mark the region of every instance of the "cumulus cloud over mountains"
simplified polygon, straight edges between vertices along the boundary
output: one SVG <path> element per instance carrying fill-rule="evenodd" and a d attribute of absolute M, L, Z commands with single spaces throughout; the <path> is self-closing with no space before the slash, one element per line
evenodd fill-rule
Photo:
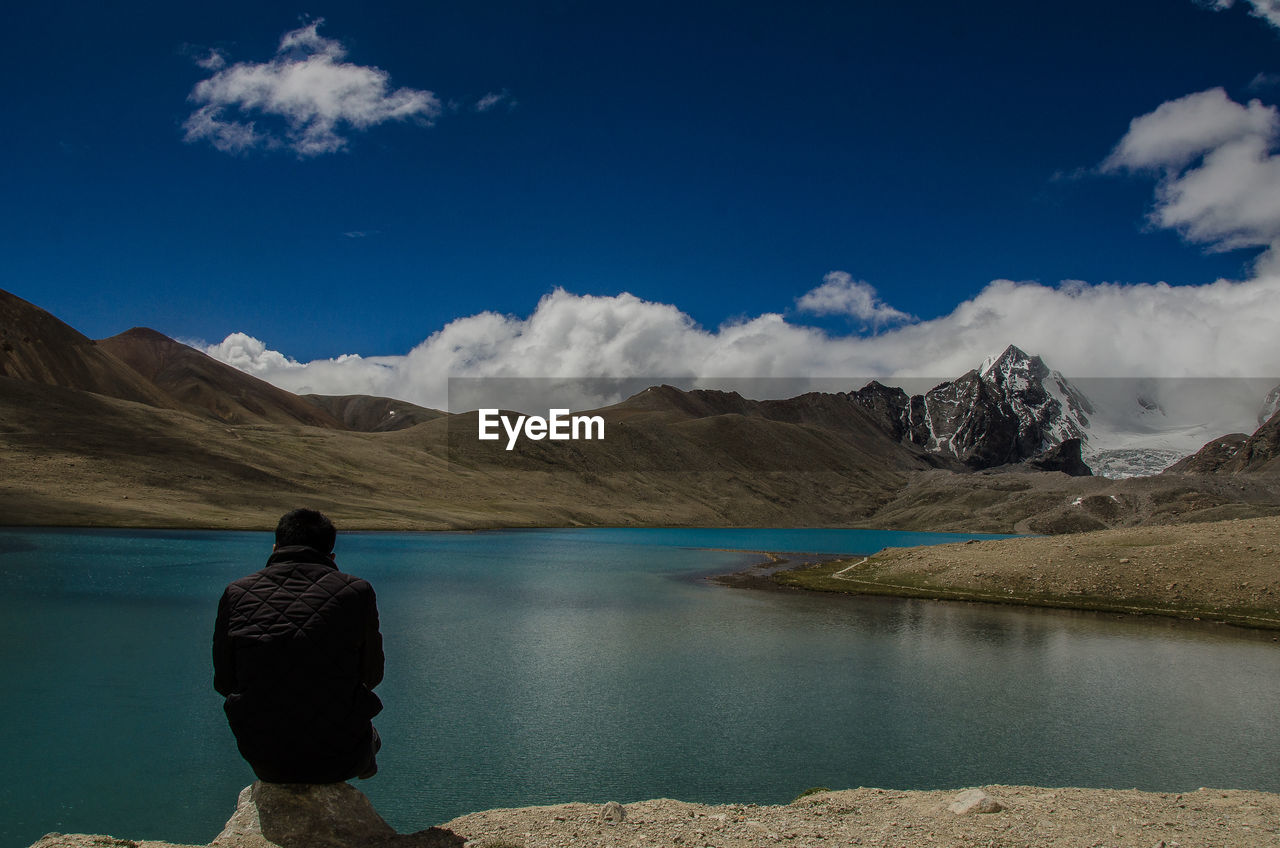
<path fill-rule="evenodd" d="M 714 381 L 726 378 L 833 378 L 859 388 L 865 380 L 917 377 L 939 380 L 959 375 L 1011 343 L 1042 355 L 1053 367 L 1073 377 L 1206 377 L 1255 376 L 1280 360 L 1280 277 L 1270 276 L 1243 282 L 1221 281 L 1204 286 L 1045 284 L 996 281 L 945 317 L 920 321 L 872 336 L 830 334 L 777 312 L 706 329 L 672 305 L 645 301 L 628 294 L 584 297 L 560 290 L 545 295 L 528 317 L 486 312 L 453 320 L 403 356 L 369 357 L 351 355 L 305 363 L 293 361 L 259 341 L 238 333 L 207 349 L 211 355 L 294 392 L 390 395 L 434 408 L 448 407 L 448 377 L 625 377 Z"/>

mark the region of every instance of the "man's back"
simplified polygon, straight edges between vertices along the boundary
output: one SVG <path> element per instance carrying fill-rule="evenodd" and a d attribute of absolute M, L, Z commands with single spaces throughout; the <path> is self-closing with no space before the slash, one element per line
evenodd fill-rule
<path fill-rule="evenodd" d="M 370 583 L 337 570 L 330 555 L 308 546 L 277 547 L 262 570 L 229 584 L 220 601 L 214 636 L 214 686 L 226 698 L 225 711 L 241 752 L 260 778 L 273 782 L 333 783 L 370 772 L 377 743 L 370 720 L 382 707 L 371 689 L 383 679 L 383 657 L 375 595 Z"/>

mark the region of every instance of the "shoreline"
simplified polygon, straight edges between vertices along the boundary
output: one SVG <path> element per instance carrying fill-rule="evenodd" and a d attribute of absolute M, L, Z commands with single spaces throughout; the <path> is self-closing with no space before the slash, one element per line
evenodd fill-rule
<path fill-rule="evenodd" d="M 712 581 L 724 586 L 769 590 L 796 590 L 867 597 L 882 596 L 1074 611 L 1230 626 L 1263 633 L 1280 631 L 1280 519 L 1272 517 L 1197 524 L 1131 528 L 1075 534 L 950 543 L 912 548 L 888 548 L 866 557 L 801 555 L 806 560 L 789 566 L 780 554 L 766 554 L 770 560 Z"/>
<path fill-rule="evenodd" d="M 763 560 L 738 571 L 699 578 L 720 586 L 768 591 L 801 591 L 852 596 L 934 600 L 1153 618 L 1269 632 L 1280 631 L 1280 516 L 1193 524 L 1163 525 L 1058 535 L 960 541 L 910 548 L 887 548 L 865 557 L 738 548 L 704 548 L 758 554 Z M 363 527 L 344 529 L 345 533 L 441 533 L 573 529 L 843 529 L 854 530 L 866 528 L 678 527 L 670 525 L 499 525 L 442 528 Z M 188 526 L 40 525 L 5 524 L 0 531 L 235 532 L 270 532 L 270 528 Z M 1071 556 L 1054 558 L 1064 548 Z"/>
<path fill-rule="evenodd" d="M 1069 600 L 963 596 L 959 593 L 947 594 L 942 591 L 928 593 L 876 584 L 877 591 L 862 591 L 852 588 L 843 590 L 814 588 L 779 582 L 773 579 L 756 577 L 746 572 L 710 577 L 709 581 L 725 587 L 770 592 L 789 592 L 819 596 L 886 601 L 921 601 L 945 604 L 961 604 L 1051 614 L 1092 616 L 1101 619 L 1126 619 L 1183 628 L 1220 632 L 1223 627 L 1231 628 L 1237 635 L 1280 643 L 1280 624 L 1252 622 L 1246 619 L 1235 620 L 1207 611 L 1196 614 L 1190 611 L 1096 605 L 1073 603 Z"/>

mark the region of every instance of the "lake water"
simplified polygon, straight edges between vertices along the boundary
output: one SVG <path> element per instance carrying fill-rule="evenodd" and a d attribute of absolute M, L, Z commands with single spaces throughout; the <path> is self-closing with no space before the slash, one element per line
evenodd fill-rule
<path fill-rule="evenodd" d="M 1183 790 L 1212 786 L 1280 790 L 1280 649 L 1270 635 L 1132 618 L 918 601 L 761 592 L 718 587 L 700 579 L 760 561 L 758 555 L 713 548 L 866 554 L 890 544 L 918 544 L 957 537 L 858 531 L 618 530 L 593 529 L 411 534 L 342 534 L 338 565 L 375 583 L 388 656 L 379 776 L 356 784 L 399 831 L 422 829 L 468 811 L 496 806 L 674 797 L 690 801 L 780 803 L 810 786 L 928 788 L 1007 783 Z M 0 530 L 0 735 L 7 773 L 0 785 L 0 847 L 25 846 L 49 830 L 205 843 L 217 833 L 252 774 L 239 757 L 211 686 L 210 637 L 216 602 L 225 583 L 262 566 L 271 542 L 263 533 Z"/>

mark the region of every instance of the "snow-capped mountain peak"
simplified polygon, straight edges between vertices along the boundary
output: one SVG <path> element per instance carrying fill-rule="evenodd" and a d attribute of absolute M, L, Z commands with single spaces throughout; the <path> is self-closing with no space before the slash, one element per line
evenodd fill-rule
<path fill-rule="evenodd" d="M 979 376 L 987 380 L 999 381 L 1010 376 L 1025 376 L 1047 370 L 1039 356 L 1031 356 L 1014 345 L 1009 345 L 1001 354 L 987 356 L 978 370 Z"/>
<path fill-rule="evenodd" d="M 1038 355 L 1030 355 L 1011 344 L 998 356 L 986 358 L 979 372 L 982 379 L 996 388 L 999 394 L 1010 406 L 1025 430 L 1042 434 L 1041 451 L 1071 438 L 1080 438 L 1087 442 L 1088 416 L 1094 409 L 1086 396 L 1060 373 L 1049 368 Z"/>
<path fill-rule="evenodd" d="M 1084 461 L 1098 474 L 1114 478 L 1156 474 L 1180 458 L 1194 453 L 1205 443 L 1224 434 L 1251 431 L 1250 418 L 1266 421 L 1280 409 L 1280 385 L 1256 379 L 1093 378 L 1072 382 L 1037 357 L 1011 345 L 999 354 L 985 358 L 979 368 L 910 398 L 901 390 L 872 384 L 854 394 L 898 439 L 915 443 L 930 452 L 954 458 L 973 468 L 985 468 L 1040 456 L 1073 439 L 1079 439 Z M 1257 403 L 1265 395 L 1261 410 Z"/>
<path fill-rule="evenodd" d="M 1039 358 L 1011 345 L 999 355 L 986 358 L 980 368 L 909 399 L 900 392 L 893 397 L 874 384 L 856 393 L 865 406 L 890 419 L 888 427 L 898 438 L 918 444 L 931 452 L 948 455 L 976 469 L 1025 460 L 1057 446 L 1068 439 L 1085 437 L 1091 406 L 1083 394 Z"/>

